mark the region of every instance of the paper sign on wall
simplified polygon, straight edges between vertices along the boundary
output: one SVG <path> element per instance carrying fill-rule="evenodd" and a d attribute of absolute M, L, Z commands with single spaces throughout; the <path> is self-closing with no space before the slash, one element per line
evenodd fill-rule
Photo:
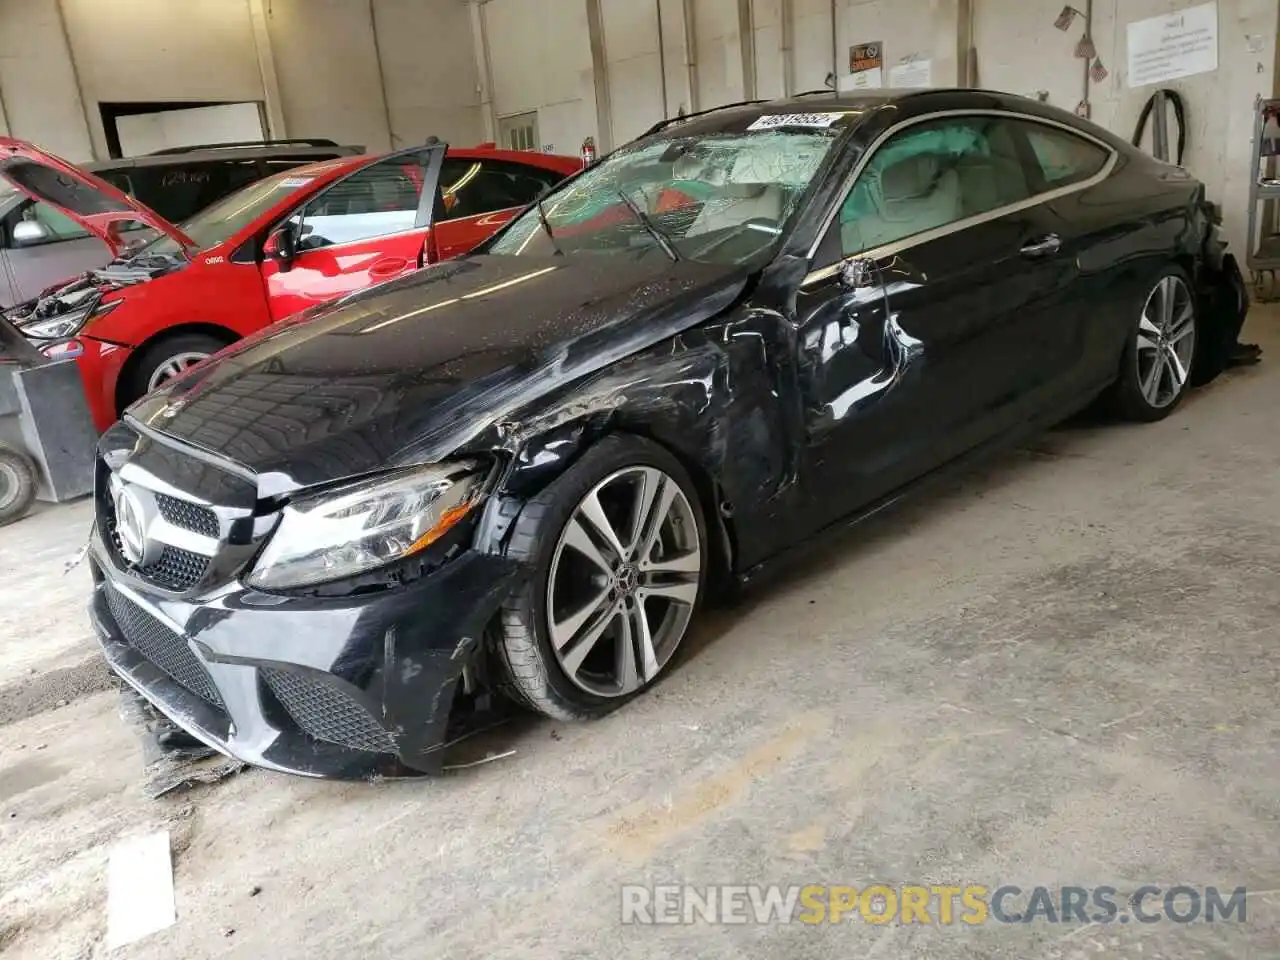
<path fill-rule="evenodd" d="M 858 90 L 882 88 L 884 84 L 883 72 L 883 45 L 879 41 L 852 45 L 850 49 L 850 76 L 841 79 L 840 88 L 844 90 Z"/>
<path fill-rule="evenodd" d="M 1218 23 L 1217 2 L 1189 8 L 1177 13 L 1129 23 L 1127 27 L 1128 71 L 1128 86 L 1138 87 L 1216 70 L 1218 66 Z"/>
<path fill-rule="evenodd" d="M 889 72 L 889 86 L 893 88 L 919 88 L 932 86 L 931 67 L 931 60 L 913 58 L 893 66 Z"/>

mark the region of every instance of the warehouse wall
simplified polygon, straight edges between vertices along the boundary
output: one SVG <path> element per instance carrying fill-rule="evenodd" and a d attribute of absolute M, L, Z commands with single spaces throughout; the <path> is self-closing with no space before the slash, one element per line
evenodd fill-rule
<path fill-rule="evenodd" d="M 694 29 L 697 60 L 698 104 L 701 110 L 717 104 L 742 100 L 745 96 L 742 53 L 736 0 L 699 0 L 695 5 Z"/>
<path fill-rule="evenodd" d="M 7 129 L 11 134 L 36 140 L 58 154 L 77 160 L 91 159 L 92 147 L 79 92 L 59 18 L 57 0 L 0 0 L 0 96 L 3 100 Z"/>
<path fill-rule="evenodd" d="M 1218 0 L 1219 70 L 1170 82 L 1166 86 L 1179 92 L 1188 108 L 1186 167 L 1205 183 L 1211 198 L 1224 204 L 1228 236 L 1236 251 L 1244 250 L 1254 97 L 1274 95 L 1279 3 L 1274 0 Z M 1079 20 L 1065 34 L 1052 25 L 1062 7 L 1062 0 L 1022 0 L 1015 5 L 993 0 L 974 0 L 974 30 L 980 85 L 1032 95 L 1036 89 L 1048 90 L 1051 103 L 1072 111 L 1082 97 L 1082 61 L 1074 58 L 1074 48 L 1083 31 Z M 1092 119 L 1126 138 L 1132 134 L 1138 115 L 1154 87 L 1129 88 L 1127 72 L 1127 23 L 1191 7 L 1205 0 L 1093 0 L 1093 40 L 1109 76 L 1091 89 Z M 1176 136 L 1176 127 L 1170 123 L 1171 140 Z"/>
<path fill-rule="evenodd" d="M 612 115 L 612 143 L 620 144 L 632 139 L 664 115 L 662 59 L 660 49 L 658 4 L 649 0 L 600 0 L 609 86 L 617 94 L 611 99 Z"/>
<path fill-rule="evenodd" d="M 374 6 L 377 34 L 390 116 L 390 141 L 397 148 L 422 143 L 431 134 L 461 144 L 475 144 L 486 138 L 479 102 L 480 73 L 472 41 L 471 19 L 466 3 L 461 0 L 377 0 Z"/>
<path fill-rule="evenodd" d="M 0 92 L 9 131 L 78 162 L 108 155 L 98 103 L 127 101 L 266 101 L 267 94 L 248 0 L 0 0 Z M 265 13 L 266 32 L 283 109 L 285 135 L 322 136 L 379 149 L 416 143 L 432 133 L 462 143 L 476 143 L 483 134 L 469 14 L 462 0 L 299 0 L 259 0 Z M 377 54 L 387 81 L 385 99 Z"/>
<path fill-rule="evenodd" d="M 584 136 L 599 136 L 596 109 L 595 82 L 584 0 L 490 0 L 482 9 L 488 36 L 495 111 L 499 117 L 537 111 L 541 143 L 557 152 L 576 153 Z"/>
<path fill-rule="evenodd" d="M 287 128 L 290 136 L 325 136 L 344 142 L 364 144 L 372 151 L 385 151 L 391 146 L 369 5 L 345 0 L 272 0 L 266 20 Z"/>

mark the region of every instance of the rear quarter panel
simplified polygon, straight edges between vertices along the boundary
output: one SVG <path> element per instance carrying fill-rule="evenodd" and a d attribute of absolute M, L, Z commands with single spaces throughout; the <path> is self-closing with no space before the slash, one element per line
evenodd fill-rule
<path fill-rule="evenodd" d="M 1206 224 L 1198 200 L 1203 194 L 1202 185 L 1182 169 L 1157 162 L 1134 151 L 1121 152 L 1113 174 L 1095 187 L 1051 201 L 1047 208 L 1061 221 L 1075 257 L 1074 299 L 1082 337 L 1082 376 L 1091 382 L 1113 378 L 1122 351 L 1144 300 L 1159 273 L 1171 264 L 1179 264 L 1193 278 L 1198 268 Z"/>

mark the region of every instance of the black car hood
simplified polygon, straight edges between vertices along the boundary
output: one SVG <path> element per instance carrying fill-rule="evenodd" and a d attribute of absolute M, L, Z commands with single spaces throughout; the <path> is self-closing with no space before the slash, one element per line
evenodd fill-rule
<path fill-rule="evenodd" d="M 517 431 L 522 411 L 535 401 L 628 355 L 692 327 L 730 306 L 742 294 L 750 268 L 683 261 L 674 264 L 652 251 L 642 256 L 469 257 L 439 265 L 354 295 L 265 330 L 134 405 L 127 416 L 134 423 L 227 458 L 257 474 L 263 496 L 402 464 L 435 461 L 462 449 L 489 430 Z"/>

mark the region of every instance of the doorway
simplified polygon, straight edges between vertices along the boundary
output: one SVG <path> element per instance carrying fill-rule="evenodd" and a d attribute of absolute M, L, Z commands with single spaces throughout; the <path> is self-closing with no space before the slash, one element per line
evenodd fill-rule
<path fill-rule="evenodd" d="M 207 102 L 189 103 L 101 103 L 100 107 L 109 155 L 114 158 L 141 156 L 172 148 L 264 140 L 265 134 L 261 104 L 257 102 L 213 103 Z"/>

